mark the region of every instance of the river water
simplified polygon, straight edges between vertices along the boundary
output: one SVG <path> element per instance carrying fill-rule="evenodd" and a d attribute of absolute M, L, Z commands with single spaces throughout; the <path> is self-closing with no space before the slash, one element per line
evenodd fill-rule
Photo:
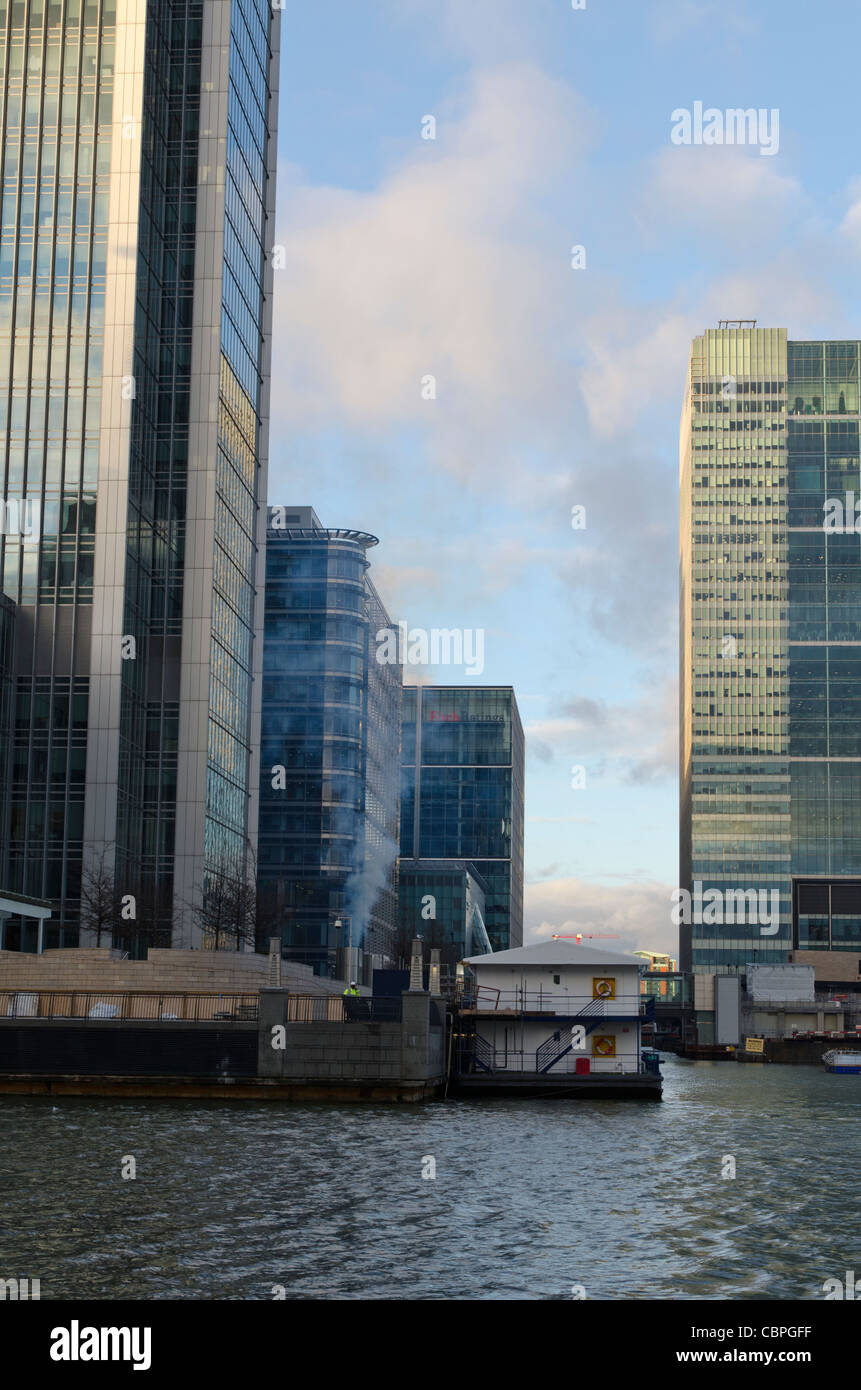
<path fill-rule="evenodd" d="M 861 1077 L 829 1075 L 812 1067 L 687 1062 L 664 1057 L 664 1102 L 477 1099 L 399 1106 L 0 1098 L 0 1277 L 40 1278 L 42 1299 L 272 1299 L 282 1287 L 287 1298 L 508 1299 L 684 1299 L 823 1298 L 822 1281 L 861 1267 L 857 1233 Z M 135 1159 L 135 1179 L 120 1176 L 127 1158 Z"/>

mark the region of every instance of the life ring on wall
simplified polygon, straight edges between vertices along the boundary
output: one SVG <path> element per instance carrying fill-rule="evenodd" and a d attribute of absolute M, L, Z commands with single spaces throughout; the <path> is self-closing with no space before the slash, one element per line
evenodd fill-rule
<path fill-rule="evenodd" d="M 615 1056 L 615 1037 L 605 1035 L 594 1037 L 593 1048 L 594 1055 L 601 1056 Z"/>

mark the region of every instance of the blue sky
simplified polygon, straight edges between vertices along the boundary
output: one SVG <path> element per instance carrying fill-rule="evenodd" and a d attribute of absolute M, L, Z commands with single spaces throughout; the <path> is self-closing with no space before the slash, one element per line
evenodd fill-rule
<path fill-rule="evenodd" d="M 677 879 L 677 518 L 678 420 L 690 338 L 725 317 L 786 326 L 792 338 L 861 336 L 856 299 L 861 256 L 861 175 L 854 96 L 861 24 L 855 0 L 832 0 L 824 7 L 789 0 L 589 0 L 582 11 L 561 0 L 287 0 L 283 19 L 278 213 L 272 241 L 287 250 L 276 284 L 270 501 L 313 505 L 326 524 L 364 527 L 380 537 L 372 571 L 393 618 L 421 628 L 484 628 L 487 660 L 480 682 L 514 684 L 527 733 L 526 917 L 529 940 L 557 930 L 618 934 L 618 948 L 674 947 L 669 895 Z M 750 146 L 674 146 L 671 113 L 698 101 L 706 107 L 779 110 L 779 150 L 771 157 Z M 570 527 L 574 505 L 586 506 L 586 529 Z M 574 245 L 586 247 L 585 269 L 570 266 Z M 571 788 L 574 765 L 586 767 L 586 787 Z M 421 398 L 426 375 L 436 377 L 436 399 Z M 436 140 L 422 140 L 422 120 L 436 120 Z M 427 679 L 468 679 L 447 667 Z"/>

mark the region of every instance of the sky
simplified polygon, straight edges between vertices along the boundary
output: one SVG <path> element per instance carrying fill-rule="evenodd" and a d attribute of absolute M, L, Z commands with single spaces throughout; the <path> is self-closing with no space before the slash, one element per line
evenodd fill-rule
<path fill-rule="evenodd" d="M 588 0 L 578 9 L 565 0 L 284 0 L 280 91 L 278 192 L 269 501 L 314 507 L 325 525 L 366 529 L 380 538 L 371 573 L 393 620 L 421 629 L 482 629 L 485 670 L 473 677 L 451 666 L 407 674 L 443 683 L 513 684 L 527 736 L 525 941 L 577 931 L 614 938 L 613 950 L 676 950 L 670 895 L 678 879 L 678 430 L 690 341 L 724 317 L 786 328 L 791 338 L 860 337 L 861 161 L 855 98 L 861 15 L 854 0 Z M 678 111 L 762 109 L 778 147 L 674 142 Z"/>

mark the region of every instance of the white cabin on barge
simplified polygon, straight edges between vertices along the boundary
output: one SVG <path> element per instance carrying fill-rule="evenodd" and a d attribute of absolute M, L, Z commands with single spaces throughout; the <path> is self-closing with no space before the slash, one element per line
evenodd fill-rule
<path fill-rule="evenodd" d="M 464 989 L 461 1014 L 459 1074 L 473 1079 L 467 1087 L 476 1090 L 483 1080 L 492 1089 L 500 1090 L 506 1077 L 512 1080 L 514 1090 L 523 1090 L 529 1078 L 543 1086 L 564 1082 L 581 1094 L 594 1093 L 596 1083 L 630 1081 L 640 1088 L 641 1078 L 660 1081 L 656 1060 L 650 1052 L 643 1054 L 641 1027 L 654 1010 L 654 1001 L 641 995 L 640 980 L 646 965 L 641 958 L 560 940 L 550 941 L 469 958 L 465 962 L 471 977 Z"/>

